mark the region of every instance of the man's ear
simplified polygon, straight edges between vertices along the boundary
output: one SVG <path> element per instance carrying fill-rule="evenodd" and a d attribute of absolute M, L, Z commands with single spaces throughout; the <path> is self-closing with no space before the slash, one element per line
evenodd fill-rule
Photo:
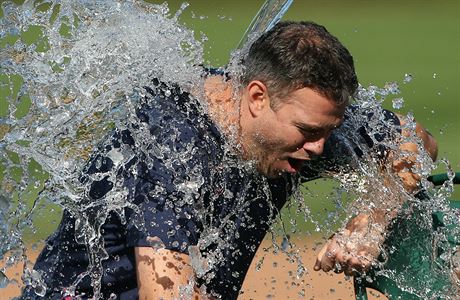
<path fill-rule="evenodd" d="M 268 94 L 267 86 L 260 81 L 255 80 L 250 82 L 247 86 L 248 103 L 248 107 L 251 114 L 255 117 L 259 116 L 264 110 L 270 107 L 270 100 Z"/>

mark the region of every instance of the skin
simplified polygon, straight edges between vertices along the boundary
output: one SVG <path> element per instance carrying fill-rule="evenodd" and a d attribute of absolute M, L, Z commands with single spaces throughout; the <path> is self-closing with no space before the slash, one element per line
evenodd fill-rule
<path fill-rule="evenodd" d="M 187 285 L 190 279 L 194 279 L 194 272 L 190 264 L 190 259 L 188 255 L 164 249 L 154 249 L 150 247 L 135 247 L 136 266 L 139 294 L 139 300 L 176 299 L 180 299 L 179 290 L 179 285 Z M 200 295 L 199 291 L 195 289 L 191 298 L 192 300 L 205 299 L 212 299 Z"/>
<path fill-rule="evenodd" d="M 213 78 L 205 84 L 205 91 L 209 101 L 210 115 L 224 131 L 229 131 L 235 122 L 239 122 L 239 133 L 238 138 L 241 148 L 241 155 L 245 160 L 256 160 L 258 171 L 269 177 L 275 177 L 285 172 L 293 173 L 299 170 L 303 162 L 312 159 L 323 152 L 324 144 L 334 128 L 338 127 L 342 122 L 345 106 L 339 105 L 311 89 L 303 88 L 289 94 L 282 104 L 278 105 L 276 110 L 272 110 L 270 97 L 265 85 L 259 81 L 252 81 L 243 90 L 239 91 L 240 101 L 234 101 L 230 85 L 220 79 Z M 155 299 L 179 299 L 179 286 L 188 284 L 190 279 L 194 277 L 189 256 L 166 249 L 157 250 L 147 247 L 136 247 L 135 252 L 138 285 L 140 299 L 144 300 Z M 196 289 L 192 299 L 212 299 L 207 296 L 203 295 Z"/>
<path fill-rule="evenodd" d="M 301 169 L 303 163 L 314 158 L 323 152 L 325 142 L 333 130 L 341 125 L 346 105 L 339 105 L 330 99 L 309 88 L 298 89 L 287 95 L 285 99 L 271 99 L 266 86 L 260 81 L 252 81 L 238 93 L 239 101 L 235 101 L 231 83 L 223 81 L 220 77 L 211 77 L 205 83 L 205 91 L 209 104 L 210 115 L 225 133 L 231 134 L 238 123 L 237 139 L 243 160 L 255 160 L 258 171 L 268 177 L 276 177 L 285 172 L 294 173 Z M 332 271 L 337 264 L 341 268 L 335 272 L 344 272 L 350 275 L 367 270 L 379 253 L 379 247 L 383 240 L 383 235 L 388 212 L 375 210 L 371 216 L 362 214 L 351 220 L 339 234 L 346 236 L 351 234 L 364 236 L 369 234 L 375 236 L 374 243 L 362 245 L 350 244 L 343 245 L 338 243 L 337 234 L 331 238 L 319 253 L 314 268 L 315 270 Z M 195 277 L 190 264 L 190 259 L 187 255 L 164 249 L 158 251 L 144 247 L 135 248 L 138 284 L 140 299 L 179 299 L 179 286 L 188 284 L 190 279 Z M 393 169 L 401 178 L 406 189 L 412 192 L 416 187 L 419 178 L 406 170 L 414 163 L 416 159 L 409 159 L 405 161 L 394 161 Z M 418 124 L 416 132 L 422 138 L 425 147 L 435 160 L 437 152 L 437 145 L 433 137 Z M 407 143 L 401 145 L 401 148 L 413 152 L 415 157 L 418 152 L 415 144 Z M 212 299 L 195 289 L 193 299 Z M 368 231 L 369 223 L 377 225 L 373 231 Z M 273 110 L 273 101 L 282 101 Z M 349 256 L 352 250 L 359 255 Z"/>
<path fill-rule="evenodd" d="M 380 253 L 380 247 L 384 241 L 384 233 L 389 221 L 396 216 L 396 212 L 391 212 L 376 209 L 369 215 L 365 214 L 361 214 L 352 219 L 340 232 L 332 236 L 322 248 L 318 254 L 314 267 L 316 271 L 321 270 L 327 272 L 332 270 L 337 273 L 343 273 L 351 276 L 368 271 Z M 413 154 L 404 160 L 394 160 L 392 164 L 393 170 L 401 179 L 404 187 L 408 192 L 412 193 L 417 189 L 417 185 L 420 180 L 419 176 L 409 171 L 416 161 L 417 156 L 419 152 L 417 144 L 411 143 L 401 143 L 400 149 Z M 437 143 L 433 136 L 418 123 L 416 125 L 416 134 L 422 140 L 424 148 L 428 153 L 434 162 L 437 156 L 438 150 Z M 345 240 L 353 234 L 355 240 L 368 241 L 359 245 L 352 243 L 340 243 Z M 398 115 L 402 126 L 405 124 L 404 116 Z M 402 134 L 408 137 L 408 132 L 403 131 Z"/>
<path fill-rule="evenodd" d="M 300 170 L 304 162 L 313 159 L 323 152 L 325 142 L 333 130 L 342 124 L 345 109 L 345 105 L 338 105 L 333 101 L 309 88 L 301 88 L 290 93 L 274 111 L 270 104 L 271 100 L 266 87 L 261 81 L 251 81 L 244 91 L 240 110 L 241 142 L 244 158 L 257 161 L 257 170 L 268 177 L 279 177 L 283 172 L 294 173 Z"/>

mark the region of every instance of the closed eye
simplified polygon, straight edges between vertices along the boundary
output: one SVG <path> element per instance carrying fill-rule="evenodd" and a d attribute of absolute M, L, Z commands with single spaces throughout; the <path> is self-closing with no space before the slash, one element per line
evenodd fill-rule
<path fill-rule="evenodd" d="M 311 126 L 306 124 L 296 123 L 295 125 L 302 134 L 306 137 L 312 138 L 320 136 L 326 133 L 336 129 L 342 125 L 342 123 L 333 125 L 331 126 L 324 126 L 319 127 L 315 126 Z"/>
<path fill-rule="evenodd" d="M 321 135 L 324 131 L 324 129 L 322 128 L 309 127 L 301 126 L 297 126 L 298 130 L 307 138 L 313 138 L 313 137 Z"/>

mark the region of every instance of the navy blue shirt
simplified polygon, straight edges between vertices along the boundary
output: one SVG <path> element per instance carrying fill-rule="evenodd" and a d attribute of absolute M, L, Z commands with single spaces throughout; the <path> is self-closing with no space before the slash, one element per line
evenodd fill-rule
<path fill-rule="evenodd" d="M 208 270 L 198 275 L 197 283 L 205 286 L 210 294 L 227 299 L 233 299 L 237 297 L 250 264 L 273 219 L 285 203 L 291 193 L 295 179 L 288 176 L 269 181 L 251 170 L 243 170 L 237 157 L 224 150 L 225 139 L 203 110 L 199 103 L 175 87 L 168 89 L 157 81 L 152 88 L 147 88 L 148 95 L 141 100 L 136 111 L 137 122 L 127 122 L 125 129 L 117 129 L 92 157 L 80 178 L 81 184 L 87 187 L 85 200 L 79 206 L 91 207 L 82 212 L 65 210 L 59 228 L 48 240 L 35 265 L 47 287 L 45 299 L 62 299 L 69 287 L 75 286 L 75 293 L 84 299 L 93 295 L 90 276 L 81 276 L 87 271 L 89 262 L 87 246 L 76 241 L 76 234 L 80 229 L 78 221 L 76 230 L 76 218 L 84 214 L 88 219 L 101 218 L 100 211 L 110 211 L 101 228 L 102 243 L 107 255 L 102 262 L 102 273 L 101 291 L 103 299 L 137 299 L 138 294 L 134 254 L 134 247 L 152 246 L 152 237 L 160 238 L 163 248 L 189 254 L 189 246 L 200 245 L 203 258 L 213 263 Z M 117 189 L 123 192 L 126 205 L 113 211 L 109 209 L 111 193 Z M 311 166 L 302 174 L 306 180 L 318 177 L 318 170 Z M 33 286 L 26 286 L 22 299 L 41 298 L 35 294 Z M 117 153 L 123 153 L 123 160 L 117 159 Z M 140 132 L 149 134 L 142 138 Z M 333 137 L 329 143 L 334 143 Z"/>
<path fill-rule="evenodd" d="M 89 187 L 82 207 L 88 204 L 99 203 L 79 215 L 90 214 L 100 218 L 97 212 L 105 209 L 109 202 L 102 201 L 114 190 L 114 185 L 122 184 L 129 207 L 124 208 L 122 213 L 111 211 L 101 229 L 105 251 L 109 257 L 102 262 L 103 270 L 101 291 L 104 299 L 115 296 L 119 299 L 137 299 L 137 283 L 135 270 L 134 247 L 152 246 L 152 237 L 160 238 L 166 249 L 187 253 L 189 246 L 197 245 L 202 235 L 208 235 L 209 244 L 201 251 L 204 258 L 218 261 L 198 279 L 199 283 L 206 285 L 208 292 L 226 299 L 236 298 L 251 261 L 273 218 L 286 201 L 290 184 L 283 178 L 266 183 L 266 179 L 251 170 L 243 171 L 237 157 L 223 152 L 224 139 L 197 102 L 177 88 L 171 88 L 171 95 L 166 96 L 163 87 L 147 88 L 150 95 L 140 103 L 136 113 L 139 122 L 134 122 L 122 130 L 117 129 L 92 158 L 80 177 L 81 182 Z M 76 284 L 75 293 L 83 297 L 91 297 L 93 293 L 90 276 L 83 276 L 77 283 L 76 279 L 88 269 L 88 258 L 86 246 L 76 241 L 76 212 L 65 210 L 59 228 L 48 240 L 35 265 L 35 270 L 40 271 L 47 288 L 45 299 L 61 299 L 71 285 Z M 138 131 L 140 126 L 147 126 L 150 136 L 137 141 L 133 133 Z M 33 287 L 27 286 L 23 294 L 24 299 L 40 298 L 33 292 Z M 114 153 L 131 153 L 132 157 L 119 162 L 114 160 Z M 269 186 L 271 190 L 265 190 L 261 186 Z M 94 181 L 95 174 L 101 177 Z M 115 173 L 115 179 L 109 172 Z"/>

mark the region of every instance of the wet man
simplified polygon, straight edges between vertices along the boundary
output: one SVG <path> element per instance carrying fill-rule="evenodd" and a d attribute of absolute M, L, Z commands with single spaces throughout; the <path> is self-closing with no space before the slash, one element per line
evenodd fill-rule
<path fill-rule="evenodd" d="M 122 190 L 126 201 L 134 205 L 122 212 L 112 212 L 101 229 L 106 258 L 102 261 L 100 299 L 169 299 L 197 297 L 231 299 L 237 298 L 246 273 L 257 249 L 275 217 L 297 185 L 299 176 L 306 180 L 317 177 L 319 173 L 308 167 L 308 162 L 320 159 L 324 153 L 341 156 L 333 142 L 326 143 L 332 132 L 342 124 L 346 109 L 358 86 L 352 57 L 346 48 L 322 26 L 308 22 L 282 22 L 259 38 L 252 46 L 243 63 L 244 69 L 239 85 L 227 74 L 208 73 L 205 85 L 206 108 L 191 95 L 174 86 L 154 81 L 136 112 L 139 123 L 126 125 L 125 129 L 117 129 L 94 156 L 82 174 L 81 181 L 88 186 L 87 198 L 99 204 L 116 189 Z M 65 211 L 60 227 L 48 241 L 34 268 L 42 274 L 47 287 L 45 299 L 85 299 L 93 297 L 93 282 L 90 275 L 84 276 L 90 260 L 87 247 L 75 241 L 75 218 Z M 372 232 L 377 236 L 375 245 L 353 245 L 360 256 L 348 256 L 349 250 L 333 237 L 318 255 L 315 270 L 331 271 L 337 264 L 348 274 L 368 268 L 377 255 L 383 231 Z M 387 220 L 376 212 L 374 216 L 360 215 L 351 221 L 343 232 L 367 235 L 368 222 L 382 222 L 377 228 L 385 229 Z M 419 178 L 401 166 L 397 171 L 408 191 L 415 189 Z M 416 130 L 433 159 L 436 155 L 436 141 L 420 127 Z M 23 299 L 39 298 L 31 285 L 24 290 Z M 130 153 L 131 159 L 122 163 L 117 162 L 117 153 Z M 397 123 L 399 119 L 387 112 L 387 122 Z M 148 136 L 140 141 L 135 133 L 146 130 Z M 396 165 L 410 166 L 410 162 L 397 162 Z M 414 145 L 403 145 L 416 153 Z"/>

